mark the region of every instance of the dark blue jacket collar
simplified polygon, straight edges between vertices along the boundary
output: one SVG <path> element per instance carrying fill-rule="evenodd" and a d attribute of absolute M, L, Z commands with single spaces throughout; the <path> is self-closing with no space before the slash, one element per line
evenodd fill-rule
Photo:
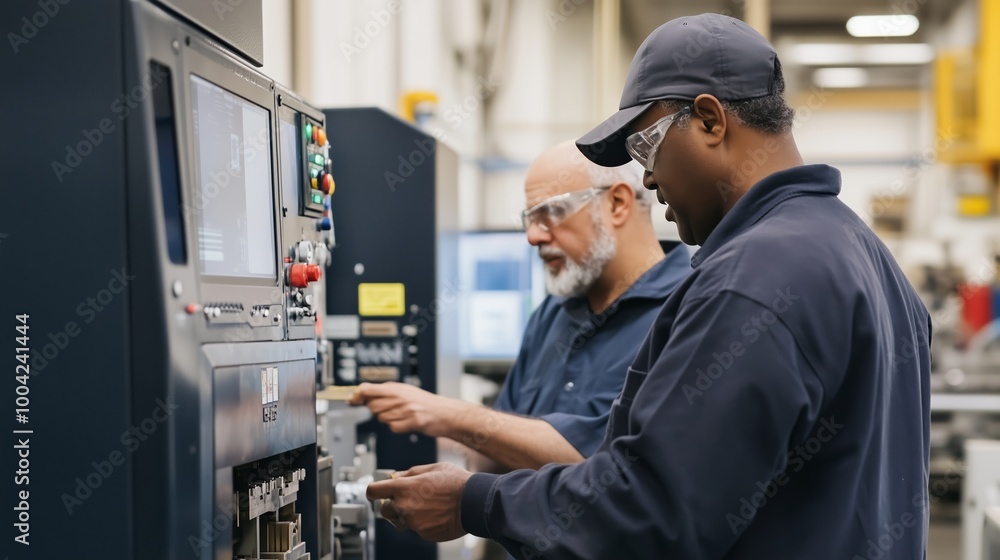
<path fill-rule="evenodd" d="M 696 267 L 729 241 L 753 225 L 779 204 L 791 198 L 804 195 L 836 196 L 840 193 L 841 177 L 839 170 L 827 165 L 818 164 L 794 167 L 771 174 L 752 186 L 723 218 L 701 248 L 692 258 L 691 266 Z"/>

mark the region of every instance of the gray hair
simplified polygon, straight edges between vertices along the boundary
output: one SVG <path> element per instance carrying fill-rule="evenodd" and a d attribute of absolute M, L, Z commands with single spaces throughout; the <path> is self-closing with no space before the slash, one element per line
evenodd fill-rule
<path fill-rule="evenodd" d="M 642 185 L 644 170 L 641 165 L 634 161 L 630 161 L 624 165 L 616 167 L 603 167 L 587 160 L 587 169 L 592 187 L 602 187 L 622 183 L 626 184 L 633 189 L 637 203 L 645 208 L 652 205 L 652 199 L 651 192 Z"/>

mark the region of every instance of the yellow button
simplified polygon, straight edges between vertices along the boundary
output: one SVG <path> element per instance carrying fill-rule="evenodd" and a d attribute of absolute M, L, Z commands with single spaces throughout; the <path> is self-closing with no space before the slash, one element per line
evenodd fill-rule
<path fill-rule="evenodd" d="M 311 186 L 313 189 L 317 189 L 318 187 L 318 182 L 316 177 L 312 177 L 314 178 L 311 178 Z"/>

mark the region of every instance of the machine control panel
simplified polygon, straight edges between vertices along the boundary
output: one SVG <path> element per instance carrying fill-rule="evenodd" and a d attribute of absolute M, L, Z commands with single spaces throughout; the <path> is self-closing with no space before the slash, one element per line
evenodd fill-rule
<path fill-rule="evenodd" d="M 330 169 L 329 154 L 330 146 L 322 113 L 316 112 L 290 95 L 279 96 L 281 133 L 281 164 L 285 181 L 283 208 L 287 222 L 284 228 L 283 272 L 286 301 L 285 316 L 291 338 L 315 337 L 320 310 L 325 304 L 321 282 L 333 245 L 333 224 L 330 216 L 331 198 L 335 185 Z"/>
<path fill-rule="evenodd" d="M 329 159 L 328 155 L 329 145 L 326 132 L 321 124 L 308 116 L 302 114 L 302 122 L 303 138 L 305 145 L 303 152 L 305 159 L 304 169 L 307 176 L 307 181 L 303 183 L 303 215 L 322 217 L 328 217 L 328 197 L 335 190 L 335 183 L 329 169 Z"/>

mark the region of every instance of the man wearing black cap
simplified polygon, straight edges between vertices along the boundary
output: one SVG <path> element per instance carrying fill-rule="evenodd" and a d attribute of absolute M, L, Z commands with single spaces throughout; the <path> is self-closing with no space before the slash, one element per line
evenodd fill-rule
<path fill-rule="evenodd" d="M 604 441 L 595 455 L 576 465 L 550 465 L 537 472 L 517 471 L 506 475 L 470 474 L 448 465 L 411 468 L 397 480 L 370 486 L 369 497 L 389 499 L 382 511 L 428 539 L 446 540 L 467 532 L 497 540 L 517 558 L 669 558 L 702 559 L 819 558 L 925 558 L 929 427 L 930 316 L 882 242 L 839 199 L 840 173 L 825 165 L 803 165 L 790 131 L 793 113 L 784 102 L 781 68 L 771 44 L 741 21 L 708 13 L 670 21 L 648 36 L 633 60 L 619 111 L 577 143 L 586 156 L 601 165 L 619 165 L 631 157 L 646 167 L 645 186 L 656 191 L 686 243 L 702 245 L 692 261 L 694 271 L 670 296 L 634 361 L 612 412 Z"/>

